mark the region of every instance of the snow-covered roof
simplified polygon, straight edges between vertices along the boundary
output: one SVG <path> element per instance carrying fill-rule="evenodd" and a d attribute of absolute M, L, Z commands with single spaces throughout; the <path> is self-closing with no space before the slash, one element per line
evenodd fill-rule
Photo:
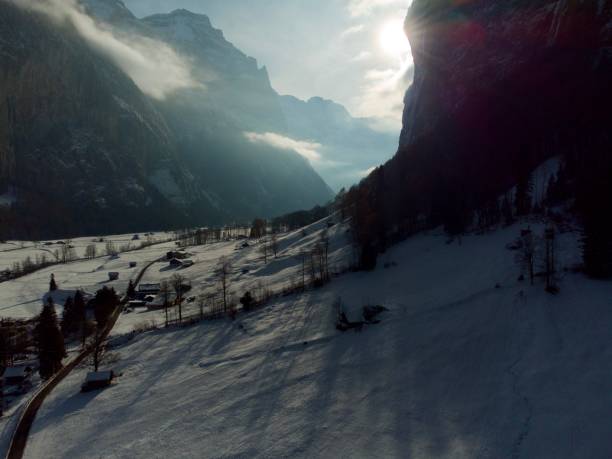
<path fill-rule="evenodd" d="M 100 371 L 96 372 L 90 372 L 88 373 L 86 378 L 86 382 L 94 382 L 107 381 L 111 379 L 112 379 L 112 371 Z"/>

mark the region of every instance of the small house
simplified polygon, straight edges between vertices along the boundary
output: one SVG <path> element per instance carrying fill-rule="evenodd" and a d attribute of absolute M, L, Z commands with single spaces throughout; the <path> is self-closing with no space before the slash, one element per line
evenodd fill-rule
<path fill-rule="evenodd" d="M 10 367 L 6 368 L 2 376 L 3 380 L 5 386 L 20 386 L 29 381 L 31 376 L 32 372 L 31 368 L 22 366 L 17 367 Z"/>
<path fill-rule="evenodd" d="M 115 281 L 119 279 L 119 272 L 110 272 L 108 273 L 109 281 Z"/>
<path fill-rule="evenodd" d="M 170 267 L 177 268 L 181 267 L 183 266 L 183 262 L 180 260 L 176 258 L 172 258 L 169 262 Z"/>
<path fill-rule="evenodd" d="M 159 293 L 161 289 L 161 287 L 159 283 L 153 283 L 149 284 L 139 284 L 138 290 L 140 293 L 149 294 L 155 295 Z"/>
<path fill-rule="evenodd" d="M 114 377 L 114 373 L 111 369 L 110 371 L 89 372 L 84 383 L 82 384 L 81 389 L 82 392 L 87 392 L 104 388 L 110 386 Z"/>
<path fill-rule="evenodd" d="M 137 267 L 137 262 L 135 261 L 131 261 L 130 263 L 129 261 L 129 266 L 130 268 L 134 268 Z"/>
<path fill-rule="evenodd" d="M 132 300 L 128 302 L 129 307 L 132 308 L 141 307 L 145 307 L 146 305 L 146 301 L 142 300 Z"/>

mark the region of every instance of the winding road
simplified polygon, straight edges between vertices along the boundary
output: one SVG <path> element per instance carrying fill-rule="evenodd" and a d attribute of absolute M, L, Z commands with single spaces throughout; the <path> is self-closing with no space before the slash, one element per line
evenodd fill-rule
<path fill-rule="evenodd" d="M 6 459 L 22 459 L 25 450 L 29 434 L 37 413 L 46 398 L 59 383 L 76 367 L 90 355 L 93 349 L 89 347 L 84 350 L 44 384 L 27 403 L 21 414 L 11 438 L 10 444 L 6 455 Z M 115 310 L 103 333 L 104 339 L 110 334 L 118 319 L 124 304 L 128 300 L 125 296 L 121 303 Z M 152 265 L 161 259 L 157 259 L 148 263 L 139 273 L 135 280 L 134 285 L 137 286 L 145 273 Z"/>

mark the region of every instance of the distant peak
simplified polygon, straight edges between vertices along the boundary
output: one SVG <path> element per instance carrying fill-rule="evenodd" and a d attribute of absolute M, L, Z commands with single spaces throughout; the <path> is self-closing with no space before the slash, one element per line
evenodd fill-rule
<path fill-rule="evenodd" d="M 143 18 L 143 21 L 151 23 L 151 22 L 158 23 L 176 23 L 191 24 L 208 29 L 213 29 L 213 27 L 209 17 L 204 14 L 195 13 L 185 9 L 177 9 L 167 13 L 162 13 L 156 14 Z"/>
<path fill-rule="evenodd" d="M 193 12 L 189 10 L 183 8 L 174 10 L 167 15 L 174 17 L 190 18 L 196 20 L 204 21 L 210 24 L 210 19 L 207 15 Z"/>
<path fill-rule="evenodd" d="M 323 105 L 334 104 L 339 105 L 337 104 L 331 100 L 322 98 L 323 97 L 315 96 L 315 97 L 311 97 L 307 102 L 307 103 L 312 104 L 318 104 Z"/>
<path fill-rule="evenodd" d="M 132 18 L 134 17 L 130 10 L 127 8 L 122 0 L 79 0 L 79 2 L 85 9 L 88 13 L 97 18 L 108 21 L 113 19 L 122 18 Z"/>

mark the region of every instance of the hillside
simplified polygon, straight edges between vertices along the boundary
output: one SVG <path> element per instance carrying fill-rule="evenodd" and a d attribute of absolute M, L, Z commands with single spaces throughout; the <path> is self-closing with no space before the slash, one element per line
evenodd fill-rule
<path fill-rule="evenodd" d="M 152 220 L 163 226 L 186 222 L 186 215 L 175 206 L 185 202 L 188 190 L 196 202 L 199 195 L 181 164 L 168 127 L 151 103 L 125 74 L 90 49 L 70 27 L 58 27 L 40 15 L 23 11 L 2 0 L 0 4 L 0 143 L 0 190 L 10 189 L 14 197 L 11 207 L 0 206 L 0 237 L 20 234 L 24 236 L 93 232 L 103 227 L 110 231 L 129 231 L 131 227 L 148 226 Z M 161 172 L 175 185 L 171 194 L 150 179 Z M 116 217 L 130 214 L 129 222 Z"/>
<path fill-rule="evenodd" d="M 67 3 L 53 13 L 33 3 L 0 1 L 0 237 L 27 239 L 180 227 L 248 220 L 256 216 L 272 216 L 325 203 L 334 195 L 310 164 L 294 150 L 254 144 L 246 137 L 246 132 L 271 130 L 271 125 L 284 129 L 284 119 L 265 70 L 226 41 L 206 17 L 184 11 L 138 20 L 117 0 L 84 1 L 97 23 Z M 173 33 L 189 30 L 193 37 Z M 53 14 L 60 14 L 60 21 L 52 19 Z"/>
<path fill-rule="evenodd" d="M 606 434 L 610 427 L 608 395 L 612 389 L 612 377 L 608 369 L 612 351 L 612 341 L 606 325 L 612 319 L 609 304 L 612 286 L 567 271 L 580 259 L 576 232 L 565 232 L 558 239 L 558 253 L 561 293 L 555 296 L 545 293 L 540 280 L 532 287 L 517 280 L 520 270 L 506 245 L 515 240 L 528 221 L 505 229 L 465 236 L 461 243 L 448 244 L 445 235 L 436 231 L 417 236 L 386 251 L 375 272 L 344 275 L 323 289 L 275 300 L 263 309 L 239 316 L 236 321 L 221 320 L 180 329 L 149 331 L 114 349 L 120 359 L 112 366 L 122 374 L 110 389 L 92 394 L 78 393 L 85 369 L 73 373 L 46 401 L 35 423 L 25 457 L 142 457 L 176 455 L 206 457 L 339 457 L 478 457 L 605 458 L 612 452 Z M 334 326 L 337 312 L 334 305 L 339 296 L 350 318 L 355 321 L 363 304 L 381 304 L 388 308 L 378 325 L 368 325 L 360 332 L 339 333 Z M 297 264 L 282 251 L 278 262 L 252 270 L 252 280 L 265 275 L 273 286 L 287 282 Z M 281 238 L 282 247 L 289 252 L 315 238 L 321 226 L 302 240 L 299 231 Z M 235 252 L 235 269 L 232 279 L 240 283 L 242 269 L 254 252 Z M 210 246 L 211 254 L 212 260 L 223 252 L 222 246 Z M 543 229 L 536 220 L 529 222 L 534 232 Z M 337 255 L 343 245 L 334 235 Z M 206 261 L 198 268 L 192 267 L 206 273 Z"/>

